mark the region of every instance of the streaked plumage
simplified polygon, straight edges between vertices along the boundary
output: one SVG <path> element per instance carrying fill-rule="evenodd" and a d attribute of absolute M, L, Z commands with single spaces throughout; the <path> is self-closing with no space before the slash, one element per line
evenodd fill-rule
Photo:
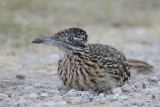
<path fill-rule="evenodd" d="M 34 40 L 32 43 L 40 43 L 51 44 L 58 47 L 63 54 L 63 55 L 59 61 L 58 66 L 58 75 L 60 79 L 63 83 L 65 87 L 69 88 L 73 88 L 83 90 L 87 90 L 91 89 L 97 91 L 104 91 L 118 86 L 122 86 L 125 82 L 129 80 L 130 76 L 130 70 L 129 72 L 128 62 L 124 55 L 119 51 L 111 46 L 107 45 L 97 44 L 87 44 L 88 37 L 86 32 L 83 30 L 79 28 L 70 28 L 61 31 L 49 37 L 42 37 Z"/>

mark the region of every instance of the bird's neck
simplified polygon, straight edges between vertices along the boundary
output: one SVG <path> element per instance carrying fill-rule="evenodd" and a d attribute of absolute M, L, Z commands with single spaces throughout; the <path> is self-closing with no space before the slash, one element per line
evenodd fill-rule
<path fill-rule="evenodd" d="M 79 57 L 83 57 L 87 55 L 88 53 L 89 55 L 89 51 L 88 48 L 84 48 L 86 49 L 80 51 L 78 50 L 70 50 L 64 49 L 60 49 L 59 54 L 60 52 L 60 57 L 62 58 L 67 57 L 71 59 L 74 58 Z"/>

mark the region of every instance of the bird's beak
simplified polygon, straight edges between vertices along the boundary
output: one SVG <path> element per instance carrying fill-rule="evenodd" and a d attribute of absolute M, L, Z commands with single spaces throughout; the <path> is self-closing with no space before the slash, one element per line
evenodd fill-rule
<path fill-rule="evenodd" d="M 41 37 L 33 40 L 32 43 L 36 43 L 40 44 L 41 43 L 53 45 L 62 45 L 62 42 L 59 40 L 52 36 L 47 36 L 49 37 Z"/>
<path fill-rule="evenodd" d="M 67 44 L 67 46 L 65 42 L 52 36 L 48 36 L 50 37 L 41 37 L 33 40 L 32 43 L 36 43 L 40 44 L 40 43 L 53 45 L 56 46 L 60 46 L 68 49 L 81 50 L 82 50 L 79 46 L 77 49 L 77 47 Z"/>

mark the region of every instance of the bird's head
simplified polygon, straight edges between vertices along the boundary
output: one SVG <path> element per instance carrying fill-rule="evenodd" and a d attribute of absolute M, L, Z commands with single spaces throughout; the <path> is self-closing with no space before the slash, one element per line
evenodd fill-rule
<path fill-rule="evenodd" d="M 57 46 L 59 48 L 65 49 L 71 51 L 78 51 L 82 50 L 86 47 L 87 43 L 87 33 L 83 30 L 79 28 L 68 28 L 70 29 L 65 29 L 61 31 L 60 31 L 52 36 L 45 37 L 41 37 L 33 40 L 32 43 L 37 43 L 41 44 L 39 43 L 54 45 L 52 46 Z"/>

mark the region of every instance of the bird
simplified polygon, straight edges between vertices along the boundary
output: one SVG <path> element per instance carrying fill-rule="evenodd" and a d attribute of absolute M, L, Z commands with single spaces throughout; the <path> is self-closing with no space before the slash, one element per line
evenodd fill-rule
<path fill-rule="evenodd" d="M 110 90 L 114 88 L 123 86 L 126 82 L 128 82 L 131 76 L 131 74 L 130 70 L 133 69 L 151 69 L 153 66 L 145 62 L 138 60 L 131 59 L 131 60 L 127 59 L 122 52 L 121 52 L 115 48 L 109 45 L 97 44 L 89 44 L 87 43 L 88 39 L 88 35 L 87 35 L 86 31 L 80 28 L 70 28 L 59 31 L 51 36 L 43 37 L 38 38 L 33 40 L 32 43 L 45 44 L 53 45 L 53 46 L 58 48 L 61 54 L 60 61 L 59 59 L 57 73 L 59 78 L 67 89 L 71 89 L 71 88 L 79 90 L 92 90 L 102 92 L 100 91 L 105 91 Z"/>

